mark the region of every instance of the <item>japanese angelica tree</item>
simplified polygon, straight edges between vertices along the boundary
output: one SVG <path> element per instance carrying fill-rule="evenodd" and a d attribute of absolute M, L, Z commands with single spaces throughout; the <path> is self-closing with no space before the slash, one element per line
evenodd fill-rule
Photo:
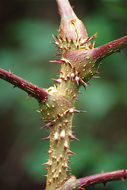
<path fill-rule="evenodd" d="M 118 52 L 123 48 L 127 47 L 127 36 L 125 36 L 116 40 L 95 48 L 94 44 L 91 40 L 95 38 L 95 34 L 89 38 L 85 27 L 81 20 L 78 19 L 71 6 L 68 0 L 56 0 L 58 5 L 59 12 L 61 19 L 60 28 L 59 26 L 58 35 L 54 39 L 54 43 L 58 50 L 59 55 L 62 57 L 58 60 L 50 61 L 61 64 L 60 73 L 58 79 L 53 79 L 56 83 L 55 85 L 46 89 L 41 88 L 33 84 L 28 82 L 12 73 L 0 68 L 0 78 L 5 80 L 17 87 L 27 92 L 29 96 L 33 97 L 38 101 L 40 109 L 40 113 L 44 122 L 46 123 L 45 127 L 49 128 L 50 132 L 49 136 L 45 139 L 49 139 L 50 143 L 48 152 L 49 154 L 49 158 L 47 163 L 45 163 L 48 171 L 46 177 L 47 177 L 46 184 L 46 190 L 57 190 L 55 189 L 63 190 L 80 189 L 83 187 L 87 187 L 94 184 L 101 183 L 105 183 L 108 181 L 127 178 L 127 169 L 104 173 L 98 174 L 78 179 L 69 172 L 68 164 L 73 153 L 70 149 L 70 140 L 73 139 L 78 140 L 73 134 L 72 128 L 72 124 L 74 113 L 78 113 L 83 112 L 75 109 L 75 103 L 77 96 L 79 92 L 79 88 L 83 85 L 85 89 L 89 83 L 90 79 L 95 77 L 98 73 L 99 66 L 101 60 L 113 53 Z"/>

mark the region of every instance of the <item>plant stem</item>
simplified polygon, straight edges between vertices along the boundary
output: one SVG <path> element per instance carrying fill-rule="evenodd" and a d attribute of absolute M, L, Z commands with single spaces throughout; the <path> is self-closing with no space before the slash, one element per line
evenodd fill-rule
<path fill-rule="evenodd" d="M 71 153 L 70 148 L 70 139 L 69 134 L 73 133 L 72 132 L 72 113 L 69 117 L 69 115 L 64 116 L 60 121 L 56 123 L 54 127 L 51 129 L 50 136 L 50 148 L 48 152 L 49 152 L 49 159 L 47 164 L 48 166 L 48 172 L 47 179 L 46 190 L 54 190 L 61 186 L 68 178 L 68 164 L 70 157 Z"/>
<path fill-rule="evenodd" d="M 127 36 L 125 36 L 123 37 L 108 43 L 99 47 L 93 49 L 91 56 L 92 58 L 99 62 L 104 58 L 112 54 L 112 53 L 119 52 L 120 52 L 120 50 L 126 47 L 127 47 Z"/>
<path fill-rule="evenodd" d="M 56 0 L 56 1 L 58 5 L 59 12 L 62 20 L 67 19 L 72 19 L 77 18 L 77 17 L 74 12 L 68 0 Z"/>
<path fill-rule="evenodd" d="M 117 170 L 115 171 L 102 173 L 89 176 L 77 179 L 73 176 L 68 180 L 65 183 L 62 187 L 57 190 L 70 190 L 77 189 L 81 190 L 80 189 L 89 187 L 94 186 L 94 185 L 103 183 L 105 185 L 107 184 L 105 183 L 116 180 L 120 180 L 125 181 L 123 180 L 127 178 L 127 169 L 123 169 L 125 170 Z"/>
<path fill-rule="evenodd" d="M 126 177 L 127 179 L 127 169 L 123 169 L 125 170 L 120 170 L 109 172 L 102 173 L 93 175 L 78 179 L 79 183 L 80 181 L 79 187 L 88 187 L 92 186 L 96 184 L 104 183 L 105 184 L 110 181 L 117 180 L 121 180 L 123 181 Z"/>
<path fill-rule="evenodd" d="M 19 77 L 15 75 L 11 72 L 9 72 L 1 68 L 0 69 L 0 78 L 6 81 L 7 81 L 13 85 L 14 85 L 14 88 L 17 87 L 28 93 L 28 96 L 31 96 L 35 98 L 40 102 L 43 102 L 44 103 L 48 97 L 48 93 L 44 89 L 37 86 Z"/>
<path fill-rule="evenodd" d="M 76 111 L 75 109 L 74 111 L 74 105 L 75 101 L 78 91 L 79 87 L 75 82 L 74 76 L 71 76 L 72 72 L 71 67 L 65 63 L 62 63 L 61 68 L 60 77 L 59 75 L 58 83 L 55 90 L 56 92 L 55 97 L 58 96 L 59 98 L 54 99 L 54 102 L 57 102 L 57 107 L 54 109 L 58 110 L 58 114 L 54 113 L 54 117 L 51 121 L 52 124 L 53 122 L 53 127 L 51 127 L 50 136 L 50 145 L 48 153 L 49 153 L 49 159 L 47 163 L 46 164 L 48 167 L 47 181 L 46 186 L 46 190 L 54 190 L 62 186 L 66 180 L 67 181 L 70 177 L 68 173 L 68 168 L 69 168 L 68 164 L 73 153 L 71 152 L 70 147 L 70 142 L 71 138 L 78 140 L 73 136 L 72 131 L 72 122 L 73 116 Z M 61 99 L 58 95 L 62 95 Z"/>

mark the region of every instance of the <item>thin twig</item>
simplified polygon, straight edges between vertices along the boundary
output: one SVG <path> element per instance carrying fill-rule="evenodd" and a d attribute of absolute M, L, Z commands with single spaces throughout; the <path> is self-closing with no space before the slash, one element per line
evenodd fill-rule
<path fill-rule="evenodd" d="M 1 68 L 0 69 L 0 78 L 6 81 L 7 81 L 13 85 L 14 85 L 14 88 L 17 87 L 28 93 L 28 95 L 33 97 L 37 99 L 40 102 L 45 102 L 45 101 L 48 97 L 48 93 L 44 89 L 37 86 L 19 77 L 15 75 L 11 72 L 9 72 Z"/>
<path fill-rule="evenodd" d="M 110 181 L 117 180 L 121 180 L 123 181 L 126 177 L 127 179 L 127 169 L 123 170 L 120 170 L 109 172 L 97 174 L 86 177 L 80 178 L 78 180 L 80 184 L 79 186 L 79 190 L 82 187 L 87 187 L 97 184 L 103 183 L 105 184 Z"/>
<path fill-rule="evenodd" d="M 93 49 L 91 57 L 96 60 L 99 61 L 100 61 L 104 58 L 110 55 L 115 52 L 120 52 L 120 50 L 126 47 L 127 47 L 127 35 L 123 37 L 113 41 L 101 46 L 94 49 Z"/>

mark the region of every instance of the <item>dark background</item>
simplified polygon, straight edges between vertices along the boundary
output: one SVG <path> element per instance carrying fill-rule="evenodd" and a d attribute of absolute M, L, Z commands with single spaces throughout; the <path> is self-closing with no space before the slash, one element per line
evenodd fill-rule
<path fill-rule="evenodd" d="M 75 116 L 74 123 L 74 129 L 76 136 L 81 142 L 72 142 L 72 151 L 77 153 L 72 159 L 72 173 L 79 177 L 97 173 L 120 169 L 127 168 L 127 50 L 123 50 L 121 54 L 117 53 L 104 60 L 100 68 L 100 73 L 101 79 L 95 79 L 91 81 L 92 87 L 88 86 L 86 92 L 82 87 L 80 91 L 84 92 L 79 96 L 80 102 L 77 102 L 77 108 L 87 110 L 87 113 L 79 114 Z M 50 42 L 53 42 L 52 35 L 53 33 L 57 34 L 57 30 L 59 25 L 59 16 L 55 0 L 0 0 L 0 67 L 11 71 L 27 80 L 45 88 L 52 85 L 51 79 L 55 77 L 58 72 L 59 66 L 53 63 L 47 61 L 55 59 L 55 55 L 56 51 L 54 47 Z M 48 150 L 48 142 L 41 141 L 41 138 L 46 136 L 49 132 L 40 130 L 42 124 L 41 117 L 37 111 L 38 107 L 36 100 L 27 97 L 26 93 L 18 89 L 14 89 L 11 85 L 0 79 L 0 189 L 3 190 L 39 190 L 44 189 L 45 183 L 45 178 L 41 176 L 46 173 L 41 164 L 47 161 L 48 156 L 45 151 Z M 74 7 L 76 13 L 84 22 L 87 28 L 89 36 L 98 32 L 98 36 L 96 40 L 96 46 L 103 44 L 127 34 L 127 0 L 72 0 L 71 3 Z M 106 190 L 127 190 L 127 182 L 119 182 L 107 183 Z M 94 188 L 98 190 L 104 189 L 103 185 L 98 185 Z"/>

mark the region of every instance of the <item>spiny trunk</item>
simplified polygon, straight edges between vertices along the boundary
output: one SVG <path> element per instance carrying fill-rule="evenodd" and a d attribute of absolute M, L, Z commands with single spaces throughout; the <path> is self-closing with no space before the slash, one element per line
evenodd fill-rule
<path fill-rule="evenodd" d="M 68 178 L 70 178 L 69 169 L 68 163 L 70 162 L 70 157 L 71 157 L 73 153 L 70 149 L 70 140 L 72 139 L 76 139 L 72 133 L 72 121 L 74 113 L 79 111 L 74 109 L 74 105 L 78 92 L 79 86 L 75 81 L 75 77 L 73 73 L 72 75 L 72 70 L 71 66 L 64 62 L 65 63 L 62 62 L 60 74 L 59 78 L 57 80 L 58 83 L 57 86 L 51 87 L 48 91 L 48 92 L 51 96 L 46 102 L 46 103 L 40 106 L 42 115 L 45 122 L 49 122 L 50 128 L 50 133 L 49 137 L 50 141 L 49 152 L 48 150 L 49 156 L 49 158 L 47 163 L 46 163 L 48 171 L 47 177 L 46 190 L 54 190 L 60 187 L 61 187 Z"/>

